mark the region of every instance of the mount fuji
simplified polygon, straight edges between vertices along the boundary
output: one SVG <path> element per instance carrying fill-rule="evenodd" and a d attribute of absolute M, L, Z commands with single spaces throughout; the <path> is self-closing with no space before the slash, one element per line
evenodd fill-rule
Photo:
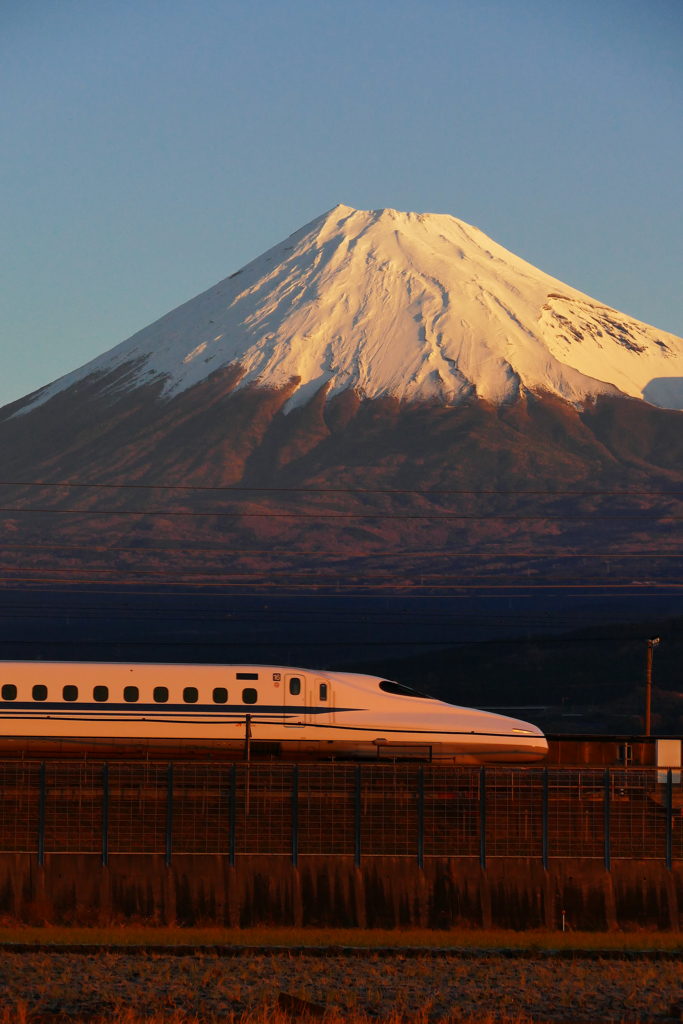
<path fill-rule="evenodd" d="M 459 564 L 460 580 L 480 578 L 485 564 L 512 578 L 520 576 L 510 560 L 533 551 L 524 579 L 557 578 L 573 558 L 614 558 L 643 556 L 649 573 L 658 571 L 653 551 L 670 567 L 679 550 L 678 493 L 683 487 L 683 340 L 618 312 L 518 259 L 478 230 L 450 216 L 350 209 L 339 205 L 211 288 L 98 358 L 0 411 L 0 481 L 44 483 L 43 488 L 4 485 L 2 535 L 14 543 L 22 565 L 83 568 L 76 551 L 106 551 L 123 572 L 143 572 L 131 552 L 145 551 L 144 572 L 169 573 L 169 549 L 175 574 L 227 571 L 223 551 L 230 550 L 230 572 L 252 580 L 260 573 L 271 585 L 279 573 L 329 567 L 394 587 Z M 623 570 L 630 581 L 638 567 L 630 561 Z"/>
<path fill-rule="evenodd" d="M 237 378 L 234 391 L 252 386 L 288 392 L 284 415 L 323 391 L 327 401 L 347 390 L 366 400 L 391 397 L 400 403 L 434 401 L 451 406 L 475 397 L 497 406 L 527 393 L 554 396 L 577 406 L 600 395 L 626 395 L 671 408 L 683 407 L 683 341 L 619 313 L 542 272 L 502 248 L 477 229 L 449 216 L 380 210 L 367 212 L 338 205 L 224 280 L 111 350 L 19 403 L 11 415 L 23 415 L 72 387 L 87 385 L 111 396 L 152 384 L 159 386 L 159 399 L 168 400 L 207 380 L 219 370 L 230 368 Z"/>

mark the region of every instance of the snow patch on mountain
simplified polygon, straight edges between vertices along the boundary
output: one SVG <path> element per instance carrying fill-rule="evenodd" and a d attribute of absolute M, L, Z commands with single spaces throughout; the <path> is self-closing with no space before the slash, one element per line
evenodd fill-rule
<path fill-rule="evenodd" d="M 157 380 L 163 382 L 162 395 L 169 398 L 196 384 L 221 367 L 239 363 L 243 375 L 238 386 L 278 387 L 299 382 L 284 411 L 303 405 L 324 385 L 329 397 L 351 387 L 362 397 L 393 396 L 402 401 L 436 400 L 452 405 L 473 394 L 497 405 L 514 399 L 522 390 L 550 392 L 576 405 L 600 393 L 623 394 L 678 408 L 683 404 L 683 387 L 648 387 L 653 381 L 683 379 L 683 341 L 601 305 L 508 252 L 476 228 L 447 215 L 401 213 L 393 210 L 361 211 L 338 205 L 218 284 L 173 311 L 113 349 L 37 392 L 16 416 L 25 413 L 71 385 L 94 375 L 101 381 L 125 366 L 130 372 L 112 377 L 112 388 L 130 389 Z"/>

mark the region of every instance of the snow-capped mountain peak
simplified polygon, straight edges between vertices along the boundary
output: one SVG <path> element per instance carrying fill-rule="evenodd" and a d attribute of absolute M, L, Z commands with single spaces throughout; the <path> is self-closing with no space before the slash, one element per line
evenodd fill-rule
<path fill-rule="evenodd" d="M 235 273 L 93 361 L 35 393 L 18 414 L 29 411 L 71 385 L 94 375 L 101 380 L 112 374 L 112 387 L 129 389 L 160 379 L 168 398 L 196 384 L 221 367 L 238 364 L 241 377 L 239 386 L 281 387 L 299 381 L 284 411 L 306 402 L 325 385 L 328 398 L 350 387 L 366 399 L 390 395 L 402 401 L 435 400 L 452 405 L 472 395 L 496 404 L 511 400 L 522 390 L 552 393 L 576 405 L 599 393 L 625 394 L 671 408 L 683 407 L 683 340 L 611 310 L 503 249 L 476 228 L 447 215 L 403 213 L 392 210 L 360 211 L 340 205 L 307 225 Z"/>

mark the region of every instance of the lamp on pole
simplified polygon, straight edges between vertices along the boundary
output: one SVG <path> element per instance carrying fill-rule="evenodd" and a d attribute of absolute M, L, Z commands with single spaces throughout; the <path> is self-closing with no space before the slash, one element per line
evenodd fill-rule
<path fill-rule="evenodd" d="M 659 644 L 659 638 L 647 639 L 646 685 L 645 731 L 646 736 L 651 736 L 651 692 L 653 648 Z"/>

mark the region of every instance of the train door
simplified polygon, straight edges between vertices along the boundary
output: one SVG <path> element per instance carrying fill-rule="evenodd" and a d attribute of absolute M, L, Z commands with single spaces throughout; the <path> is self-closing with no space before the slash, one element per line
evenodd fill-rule
<path fill-rule="evenodd" d="M 300 673 L 285 674 L 284 699 L 284 723 L 286 727 L 302 728 L 306 725 L 307 697 L 307 681 L 306 676 Z"/>
<path fill-rule="evenodd" d="M 316 678 L 311 688 L 310 701 L 310 713 L 309 717 L 311 721 L 314 719 L 320 723 L 324 721 L 330 721 L 322 716 L 322 712 L 327 712 L 332 713 L 333 701 L 333 695 L 329 681 L 321 678 Z M 319 709 L 316 715 L 312 713 L 314 708 Z"/>

